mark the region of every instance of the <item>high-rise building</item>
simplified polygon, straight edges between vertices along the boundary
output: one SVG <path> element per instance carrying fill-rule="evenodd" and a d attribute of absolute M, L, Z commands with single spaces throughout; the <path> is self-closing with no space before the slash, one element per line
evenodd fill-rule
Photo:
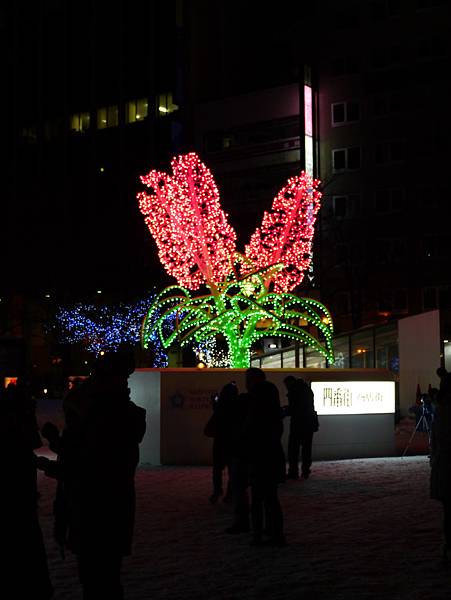
<path fill-rule="evenodd" d="M 177 20 L 177 3 L 171 0 L 133 4 L 121 0 L 117 3 L 80 1 L 75 4 L 45 0 L 32 3 L 20 1 L 8 3 L 2 14 L 1 25 L 5 33 L 3 58 L 6 75 L 3 89 L 8 105 L 3 125 L 8 143 L 6 186 L 1 193 L 8 211 L 2 245 L 4 265 L 1 287 L 8 289 L 84 291 L 100 287 L 126 292 L 154 285 L 158 262 L 134 197 L 141 187 L 139 176 L 167 162 L 180 145 L 183 86 L 179 57 L 181 40 Z"/>

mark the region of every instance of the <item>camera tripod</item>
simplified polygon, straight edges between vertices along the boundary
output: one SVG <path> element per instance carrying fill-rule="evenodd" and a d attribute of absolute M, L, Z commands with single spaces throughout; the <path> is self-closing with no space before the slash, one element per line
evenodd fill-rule
<path fill-rule="evenodd" d="M 423 400 L 422 403 L 422 413 L 411 436 L 407 445 L 406 446 L 402 455 L 404 457 L 412 442 L 415 435 L 420 428 L 424 421 L 424 428 L 428 435 L 428 444 L 429 450 L 431 447 L 431 429 L 427 414 L 425 408 Z"/>

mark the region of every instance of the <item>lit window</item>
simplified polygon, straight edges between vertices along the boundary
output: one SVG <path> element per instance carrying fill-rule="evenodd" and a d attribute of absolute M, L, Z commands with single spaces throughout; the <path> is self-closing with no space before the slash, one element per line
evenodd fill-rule
<path fill-rule="evenodd" d="M 101 129 L 118 126 L 119 122 L 119 113 L 117 104 L 112 106 L 99 108 L 97 112 L 97 128 Z"/>
<path fill-rule="evenodd" d="M 28 144 L 33 144 L 37 142 L 37 129 L 34 125 L 30 127 L 25 127 L 21 129 L 20 135 L 24 142 Z"/>
<path fill-rule="evenodd" d="M 142 99 L 129 101 L 126 105 L 126 123 L 132 123 L 144 120 L 148 115 L 148 100 L 145 98 Z"/>
<path fill-rule="evenodd" d="M 164 116 L 178 110 L 179 106 L 173 103 L 173 96 L 171 92 L 163 94 L 159 94 L 157 97 L 157 101 L 156 105 L 157 109 L 157 116 Z"/>
<path fill-rule="evenodd" d="M 70 125 L 71 131 L 75 132 L 82 133 L 86 132 L 90 125 L 90 116 L 89 112 L 84 112 L 82 113 L 78 113 L 71 116 L 70 121 Z"/>

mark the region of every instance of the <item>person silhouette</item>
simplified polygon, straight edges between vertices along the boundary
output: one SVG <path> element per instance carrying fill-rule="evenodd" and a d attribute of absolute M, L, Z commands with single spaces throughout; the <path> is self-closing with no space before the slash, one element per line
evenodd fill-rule
<path fill-rule="evenodd" d="M 283 433 L 283 424 L 278 389 L 272 382 L 264 381 L 259 383 L 252 389 L 249 416 L 246 428 L 246 435 L 249 445 L 249 471 L 251 491 L 251 507 L 253 538 L 253 545 L 259 545 L 263 543 L 262 537 L 264 530 L 269 537 L 269 543 L 278 546 L 282 546 L 286 544 L 283 528 L 283 515 L 278 496 L 278 484 L 284 481 L 285 475 L 285 458 L 281 442 L 281 437 Z M 266 522 L 263 528 L 264 518 Z"/>
<path fill-rule="evenodd" d="M 444 542 L 442 550 L 443 560 L 448 563 L 451 561 L 451 374 L 447 373 L 443 377 L 437 397 L 434 418 L 432 422 L 431 453 L 430 461 L 431 469 L 430 483 L 431 497 L 442 503 L 444 519 L 443 524 Z"/>
<path fill-rule="evenodd" d="M 231 416 L 230 441 L 232 485 L 232 492 L 234 511 L 234 517 L 232 525 L 225 530 L 230 534 L 239 534 L 250 531 L 250 513 L 248 493 L 249 481 L 249 445 L 246 432 L 246 427 L 249 419 L 252 391 L 255 386 L 266 379 L 265 373 L 259 368 L 252 367 L 246 370 L 246 393 L 240 393 Z"/>
<path fill-rule="evenodd" d="M 288 458 L 289 466 L 287 475 L 287 479 L 299 479 L 299 453 L 302 446 L 301 463 L 301 470 L 302 476 L 305 480 L 310 476 L 312 460 L 312 448 L 313 436 L 318 427 L 317 416 L 314 407 L 314 402 L 313 393 L 307 383 L 302 379 L 297 379 L 293 376 L 288 376 L 283 380 L 287 389 L 288 405 L 284 414 L 290 415 L 290 428 L 288 444 Z"/>
<path fill-rule="evenodd" d="M 53 596 L 53 588 L 50 580 L 44 543 L 38 516 L 37 468 L 35 450 L 42 446 L 35 415 L 35 404 L 25 379 L 20 376 L 16 386 L 12 385 L 0 394 L 0 442 L 3 456 L 8 458 L 2 464 L 2 491 L 0 503 L 1 524 L 2 562 L 3 571 L 2 586 L 9 599 L 17 600 L 27 598 L 46 600 Z"/>
<path fill-rule="evenodd" d="M 135 366 L 129 353 L 122 351 L 102 356 L 94 365 L 91 377 L 67 395 L 64 401 L 65 429 L 62 436 L 60 460 L 67 511 L 67 534 L 66 545 L 76 555 L 84 600 L 103 597 L 115 600 L 123 599 L 123 591 L 120 576 L 123 557 L 131 553 L 135 510 L 135 498 L 134 477 L 139 458 L 139 444 L 145 433 L 145 410 L 137 406 L 131 401 L 127 381 Z"/>
<path fill-rule="evenodd" d="M 231 488 L 231 450 L 232 422 L 238 396 L 238 389 L 235 382 L 231 382 L 223 387 L 219 395 L 213 399 L 213 416 L 209 423 L 214 423 L 212 437 L 213 435 L 213 466 L 212 470 L 213 492 L 209 500 L 212 504 L 216 503 L 219 498 L 223 493 L 223 472 L 225 468 L 227 469 L 228 479 L 226 494 L 223 501 L 228 502 L 231 498 L 232 493 Z"/>

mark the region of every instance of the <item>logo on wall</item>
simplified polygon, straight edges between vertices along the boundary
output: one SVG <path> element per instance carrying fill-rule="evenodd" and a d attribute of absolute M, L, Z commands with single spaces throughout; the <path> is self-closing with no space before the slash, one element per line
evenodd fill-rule
<path fill-rule="evenodd" d="M 184 402 L 184 397 L 178 392 L 175 393 L 175 394 L 170 397 L 171 406 L 174 408 L 183 408 Z"/>

